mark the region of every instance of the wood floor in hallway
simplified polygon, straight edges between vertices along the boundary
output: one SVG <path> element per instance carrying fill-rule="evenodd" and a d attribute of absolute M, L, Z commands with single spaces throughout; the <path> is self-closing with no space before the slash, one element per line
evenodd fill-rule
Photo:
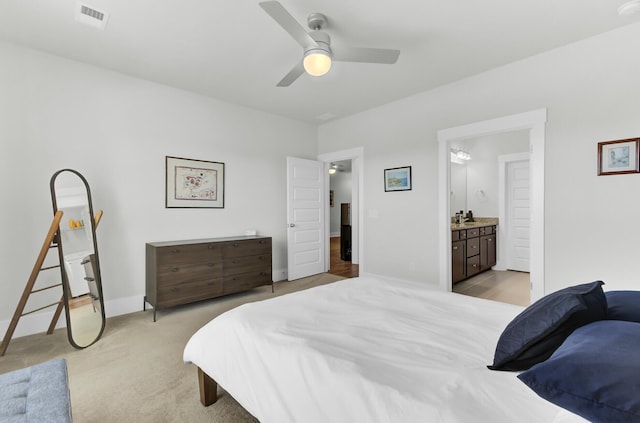
<path fill-rule="evenodd" d="M 525 272 L 489 270 L 464 281 L 458 283 L 453 286 L 453 292 L 517 305 L 526 306 L 530 305 L 530 274 Z"/>
<path fill-rule="evenodd" d="M 359 266 L 349 261 L 342 260 L 340 256 L 340 237 L 330 237 L 330 269 L 328 273 L 348 278 L 359 277 Z"/>

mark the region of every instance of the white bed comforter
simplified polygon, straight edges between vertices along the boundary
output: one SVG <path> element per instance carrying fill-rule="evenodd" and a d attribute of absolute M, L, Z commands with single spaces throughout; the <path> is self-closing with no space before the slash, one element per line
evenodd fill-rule
<path fill-rule="evenodd" d="M 184 361 L 194 363 L 215 380 L 246 409 L 263 423 L 416 422 L 534 422 L 573 421 L 558 407 L 540 398 L 516 378 L 516 373 L 490 371 L 485 366 L 492 362 L 496 342 L 507 323 L 521 311 L 521 307 L 432 290 L 419 283 L 399 282 L 366 277 L 346 280 L 236 308 L 217 317 L 193 335 L 184 350 Z"/>

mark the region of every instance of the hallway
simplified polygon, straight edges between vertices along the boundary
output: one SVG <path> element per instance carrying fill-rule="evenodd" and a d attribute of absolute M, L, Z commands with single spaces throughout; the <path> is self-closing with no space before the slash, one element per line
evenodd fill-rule
<path fill-rule="evenodd" d="M 339 276 L 342 276 L 348 278 L 359 277 L 359 267 L 357 264 L 353 264 L 349 261 L 342 261 L 340 255 L 340 237 L 330 237 L 330 269 L 328 273 Z"/>

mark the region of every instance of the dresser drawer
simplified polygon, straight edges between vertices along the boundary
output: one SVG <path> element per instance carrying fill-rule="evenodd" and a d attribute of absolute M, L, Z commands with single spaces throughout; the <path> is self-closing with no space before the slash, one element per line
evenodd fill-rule
<path fill-rule="evenodd" d="M 478 254 L 477 256 L 471 257 L 467 259 L 467 277 L 469 277 L 476 274 L 480 272 L 480 257 Z"/>
<path fill-rule="evenodd" d="M 156 307 L 161 308 L 174 306 L 219 296 L 223 294 L 223 280 L 220 278 L 213 280 L 203 280 L 186 283 L 182 283 L 164 287 L 157 288 L 157 302 Z"/>
<path fill-rule="evenodd" d="M 266 254 L 271 254 L 271 238 L 267 239 L 258 239 L 246 241 L 232 241 L 223 243 L 222 250 L 223 248 L 223 254 L 225 258 L 243 256 L 248 256 Z"/>
<path fill-rule="evenodd" d="M 467 238 L 469 238 L 478 237 L 480 233 L 480 229 L 478 228 L 470 228 L 472 229 L 467 229 Z"/>
<path fill-rule="evenodd" d="M 222 260 L 218 262 L 210 262 L 191 264 L 178 264 L 170 266 L 159 266 L 157 273 L 157 284 L 158 288 L 189 282 L 212 279 L 221 278 L 223 273 L 222 270 Z"/>
<path fill-rule="evenodd" d="M 200 244 L 196 244 L 171 246 L 157 248 L 157 263 L 163 266 L 167 266 L 184 263 L 190 263 L 209 260 L 222 257 L 222 249 L 219 244 L 211 243 L 204 243 Z"/>
<path fill-rule="evenodd" d="M 471 257 L 479 254 L 480 252 L 480 238 L 475 238 L 467 239 L 467 257 Z"/>
<path fill-rule="evenodd" d="M 271 254 L 262 254 L 264 255 L 248 256 L 242 256 L 227 258 L 225 256 L 223 267 L 223 275 L 227 276 L 241 273 L 257 271 L 266 271 L 272 267 L 272 259 Z"/>
<path fill-rule="evenodd" d="M 224 277 L 224 285 L 223 290 L 224 294 L 228 294 L 248 290 L 260 286 L 271 284 L 271 267 L 262 271 L 257 271 L 233 275 L 227 276 Z"/>

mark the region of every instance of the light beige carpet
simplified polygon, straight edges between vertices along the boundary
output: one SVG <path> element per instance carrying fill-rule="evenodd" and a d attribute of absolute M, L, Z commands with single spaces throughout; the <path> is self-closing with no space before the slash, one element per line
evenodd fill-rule
<path fill-rule="evenodd" d="M 95 344 L 84 350 L 76 350 L 67 342 L 66 329 L 56 330 L 52 335 L 38 334 L 12 340 L 4 357 L 0 357 L 0 374 L 58 357 L 67 358 L 73 418 L 75 423 L 94 422 L 195 422 L 240 423 L 257 421 L 219 387 L 219 402 L 204 408 L 199 401 L 196 367 L 182 362 L 182 355 L 185 344 L 194 332 L 214 317 L 243 303 L 261 300 L 343 279 L 335 275 L 321 274 L 295 281 L 276 283 L 274 295 L 269 285 L 251 291 L 158 312 L 157 322 L 153 322 L 152 311 L 134 313 L 108 319 L 103 337 Z"/>

